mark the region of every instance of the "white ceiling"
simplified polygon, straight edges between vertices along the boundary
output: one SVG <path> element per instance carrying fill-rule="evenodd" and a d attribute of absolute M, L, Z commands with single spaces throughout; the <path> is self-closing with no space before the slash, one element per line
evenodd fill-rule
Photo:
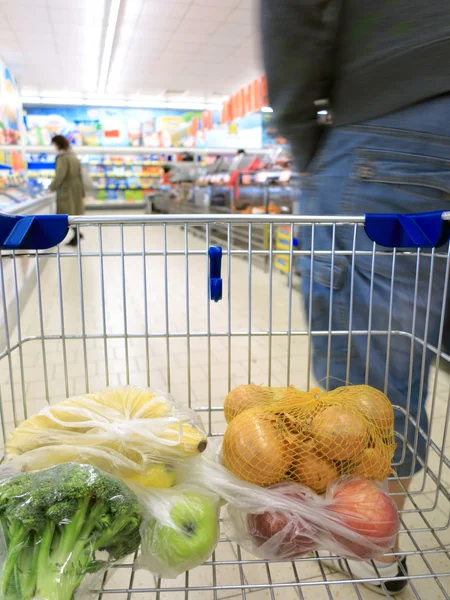
<path fill-rule="evenodd" d="M 257 0 L 121 0 L 106 91 L 107 95 L 127 99 L 148 98 L 190 101 L 218 102 L 262 73 L 257 28 Z M 97 93 L 99 76 L 111 0 L 0 0 L 0 56 L 10 67 L 17 79 L 23 96 L 44 96 L 91 97 Z"/>

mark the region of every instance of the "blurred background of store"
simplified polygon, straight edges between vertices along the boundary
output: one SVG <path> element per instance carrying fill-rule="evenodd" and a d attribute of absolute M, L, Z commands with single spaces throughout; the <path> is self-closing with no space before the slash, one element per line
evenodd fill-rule
<path fill-rule="evenodd" d="M 0 5 L 2 21 L 0 40 L 0 211 L 12 214 L 42 214 L 55 212 L 55 197 L 48 190 L 55 173 L 55 153 L 50 140 L 59 133 L 69 138 L 93 185 L 85 199 L 86 209 L 97 211 L 176 214 L 227 213 L 292 214 L 299 191 L 299 177 L 293 170 L 289 148 L 275 129 L 260 58 L 255 2 L 251 0 L 227 0 L 222 7 L 214 0 L 195 0 L 185 3 L 167 1 L 163 6 L 155 0 L 49 0 L 45 2 L 20 1 Z M 263 229 L 253 241 L 257 248 L 268 248 L 270 244 L 285 251 L 297 244 L 289 227 L 273 227 L 273 240 Z M 289 272 L 289 255 L 275 256 L 274 267 L 285 273 Z M 22 279 L 25 283 L 32 267 L 26 259 L 22 260 Z M 212 242 L 217 233 L 211 228 Z"/>

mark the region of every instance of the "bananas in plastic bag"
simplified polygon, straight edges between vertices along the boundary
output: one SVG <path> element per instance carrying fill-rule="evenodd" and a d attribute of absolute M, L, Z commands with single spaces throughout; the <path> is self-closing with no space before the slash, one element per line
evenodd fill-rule
<path fill-rule="evenodd" d="M 125 387 L 121 388 L 108 388 L 101 392 L 74 397 L 44 409 L 18 426 L 7 440 L 7 458 L 17 457 L 24 470 L 34 470 L 69 461 L 82 462 L 93 465 L 124 478 L 161 482 L 154 487 L 170 487 L 163 484 L 171 470 L 186 460 L 198 456 L 207 447 L 207 439 L 201 421 L 194 411 L 179 406 L 170 396 L 147 389 Z M 155 464 L 166 465 L 168 473 L 159 472 Z"/>

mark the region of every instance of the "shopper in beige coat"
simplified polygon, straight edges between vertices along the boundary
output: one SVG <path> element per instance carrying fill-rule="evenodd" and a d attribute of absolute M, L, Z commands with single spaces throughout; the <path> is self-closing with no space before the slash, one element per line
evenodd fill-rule
<path fill-rule="evenodd" d="M 53 136 L 52 142 L 58 152 L 56 159 L 56 172 L 55 177 L 50 187 L 51 190 L 56 192 L 57 214 L 80 215 L 84 214 L 84 187 L 82 177 L 82 168 L 79 160 L 71 148 L 69 141 L 62 135 Z M 78 243 L 78 237 L 74 228 L 74 236 L 67 244 L 75 247 Z"/>

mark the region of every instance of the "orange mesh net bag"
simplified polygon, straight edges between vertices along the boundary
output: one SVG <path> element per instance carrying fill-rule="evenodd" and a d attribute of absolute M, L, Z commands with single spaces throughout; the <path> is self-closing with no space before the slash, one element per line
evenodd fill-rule
<path fill-rule="evenodd" d="M 257 485 L 266 486 L 288 479 L 301 483 L 319 494 L 326 492 L 328 484 L 343 476 L 349 476 L 372 480 L 384 481 L 391 472 L 391 463 L 395 449 L 393 408 L 388 398 L 377 389 L 364 385 L 342 387 L 330 392 L 315 390 L 311 392 L 302 392 L 293 388 L 273 388 L 250 385 L 237 387 L 226 398 L 224 408 L 228 426 L 224 436 L 222 451 L 225 466 L 240 479 Z"/>

